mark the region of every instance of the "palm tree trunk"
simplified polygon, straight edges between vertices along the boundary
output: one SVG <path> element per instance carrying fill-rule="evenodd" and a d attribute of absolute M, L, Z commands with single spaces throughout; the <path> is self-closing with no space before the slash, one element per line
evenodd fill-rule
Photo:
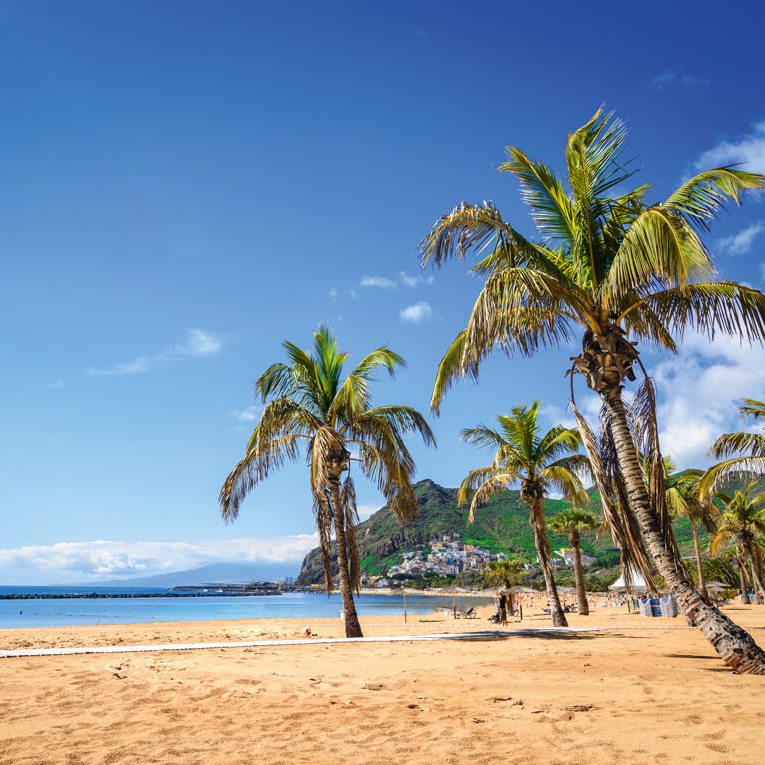
<path fill-rule="evenodd" d="M 630 431 L 621 395 L 621 386 L 615 386 L 604 398 L 621 472 L 626 485 L 631 507 L 636 516 L 646 544 L 669 588 L 683 611 L 701 631 L 725 662 L 737 672 L 765 675 L 765 652 L 759 647 L 748 633 L 729 619 L 714 606 L 704 601 L 688 579 L 686 572 L 676 565 L 675 553 L 662 533 L 659 517 L 649 500 L 638 461 L 637 450 Z"/>
<path fill-rule="evenodd" d="M 340 496 L 340 478 L 334 476 L 330 479 L 329 484 L 335 530 L 340 589 L 345 619 L 345 625 L 346 637 L 363 637 L 363 635 L 355 607 L 349 571 L 345 530 L 345 515 Z"/>
<path fill-rule="evenodd" d="M 689 513 L 689 519 L 693 536 L 699 582 L 699 592 L 705 600 L 709 600 L 709 596 L 706 587 L 706 583 L 702 567 L 701 554 L 697 530 L 694 520 Z"/>
<path fill-rule="evenodd" d="M 751 603 L 748 592 L 748 583 L 746 578 L 745 565 L 743 561 L 739 556 L 736 559 L 739 572 L 741 593 L 741 600 L 742 604 L 749 604 Z"/>
<path fill-rule="evenodd" d="M 577 595 L 578 609 L 578 613 L 582 615 L 589 615 L 589 609 L 584 586 L 580 544 L 580 534 L 578 530 L 572 530 L 569 537 L 574 551 L 574 570 Z"/>
<path fill-rule="evenodd" d="M 750 546 L 748 550 L 749 554 L 753 583 L 755 591 L 755 603 L 761 603 L 759 593 L 765 593 L 765 586 L 763 588 L 762 577 L 755 550 Z"/>
<path fill-rule="evenodd" d="M 552 555 L 543 512 L 544 502 L 544 497 L 534 497 L 529 503 L 531 524 L 534 532 L 536 549 L 545 581 L 546 589 L 550 606 L 553 625 L 564 627 L 568 626 L 559 598 L 555 582 L 551 560 Z"/>

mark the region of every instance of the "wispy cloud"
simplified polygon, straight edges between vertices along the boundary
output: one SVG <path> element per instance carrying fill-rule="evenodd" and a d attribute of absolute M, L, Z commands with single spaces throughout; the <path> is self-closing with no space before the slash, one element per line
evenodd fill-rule
<path fill-rule="evenodd" d="M 103 368 L 96 368 L 92 367 L 88 369 L 88 374 L 92 376 L 110 376 L 131 375 L 143 373 L 148 371 L 151 365 L 149 357 L 141 356 L 130 362 L 115 364 L 109 367 Z"/>
<path fill-rule="evenodd" d="M 169 347 L 164 351 L 153 356 L 141 355 L 131 362 L 117 363 L 107 367 L 99 368 L 92 367 L 88 369 L 88 374 L 92 376 L 116 376 L 140 374 L 149 371 L 157 361 L 168 361 L 209 356 L 218 352 L 222 346 L 220 339 L 210 333 L 200 329 L 187 329 L 184 340 Z"/>
<path fill-rule="evenodd" d="M 335 303 L 338 297 L 339 293 L 337 289 L 333 287 L 329 290 L 327 294 L 329 298 L 332 303 Z"/>
<path fill-rule="evenodd" d="M 415 275 L 411 276 L 402 271 L 399 274 L 399 279 L 404 286 L 410 288 L 415 288 L 421 285 L 431 285 L 434 280 L 433 276 L 424 277 L 421 275 Z"/>
<path fill-rule="evenodd" d="M 765 230 L 765 221 L 758 221 L 749 226 L 738 233 L 729 237 L 721 238 L 718 242 L 719 248 L 733 255 L 744 254 L 750 252 L 753 244 L 758 235 Z"/>
<path fill-rule="evenodd" d="M 300 562 L 308 551 L 318 544 L 318 535 L 314 533 L 272 538 L 244 538 L 196 544 L 181 542 L 135 542 L 99 541 L 62 542 L 47 546 L 30 546 L 0 550 L 0 566 L 38 569 L 71 576 L 75 575 L 90 579 L 131 577 L 186 569 L 221 562 Z"/>
<path fill-rule="evenodd" d="M 57 389 L 63 387 L 64 383 L 59 380 L 46 384 L 45 387 L 49 389 Z"/>
<path fill-rule="evenodd" d="M 169 355 L 173 355 L 181 357 L 195 357 L 212 355 L 218 352 L 222 346 L 221 342 L 217 337 L 210 333 L 199 329 L 187 329 L 185 340 L 172 346 L 169 350 Z"/>
<path fill-rule="evenodd" d="M 403 322 L 420 323 L 429 319 L 432 317 L 433 311 L 430 305 L 427 302 L 421 301 L 405 308 L 400 311 L 400 317 Z"/>
<path fill-rule="evenodd" d="M 657 90 L 661 90 L 673 86 L 680 86 L 686 88 L 703 88 L 710 84 L 709 80 L 701 77 L 693 76 L 684 73 L 678 68 L 666 70 L 654 78 L 651 83 L 652 87 Z"/>
<path fill-rule="evenodd" d="M 397 280 L 388 277 L 377 275 L 370 276 L 366 275 L 360 280 L 360 287 L 374 287 L 388 289 L 397 289 L 399 285 L 408 288 L 412 289 L 422 285 L 429 285 L 433 283 L 434 279 L 433 275 L 426 277 L 419 275 L 410 275 L 403 271 L 399 271 Z"/>
<path fill-rule="evenodd" d="M 712 148 L 702 153 L 694 164 L 695 169 L 699 171 L 730 164 L 742 163 L 747 170 L 761 173 L 765 173 L 765 119 L 753 126 L 752 131 L 737 140 L 731 141 L 722 141 Z"/>
<path fill-rule="evenodd" d="M 259 419 L 263 411 L 261 407 L 254 405 L 243 410 L 231 412 L 239 421 L 246 422 L 252 422 Z"/>
<path fill-rule="evenodd" d="M 374 275 L 376 276 L 365 276 L 361 278 L 360 285 L 362 287 L 372 287 L 388 289 L 395 289 L 397 286 L 396 282 L 386 277 Z"/>

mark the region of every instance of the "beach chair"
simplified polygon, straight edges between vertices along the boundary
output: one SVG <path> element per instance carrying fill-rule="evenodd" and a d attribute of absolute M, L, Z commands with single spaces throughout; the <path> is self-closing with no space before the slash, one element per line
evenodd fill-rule
<path fill-rule="evenodd" d="M 463 618 L 468 619 L 478 618 L 474 607 L 471 607 L 466 610 L 463 615 Z"/>

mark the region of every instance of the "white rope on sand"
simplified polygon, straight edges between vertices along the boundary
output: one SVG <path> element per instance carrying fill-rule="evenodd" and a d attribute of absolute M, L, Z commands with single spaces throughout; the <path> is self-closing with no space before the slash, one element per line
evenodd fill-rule
<path fill-rule="evenodd" d="M 69 648 L 63 647 L 53 648 L 0 650 L 0 658 L 92 654 L 105 654 L 237 648 L 359 643 L 404 642 L 412 642 L 446 640 L 491 640 L 517 636 L 531 636 L 549 634 L 567 634 L 644 629 L 690 629 L 686 627 L 676 627 L 667 625 L 666 627 L 653 626 L 639 627 L 589 627 L 573 628 L 555 627 L 465 632 L 459 633 L 442 633 L 426 635 L 406 635 L 351 638 L 310 638 L 300 639 L 174 644 L 160 644 L 125 646 L 100 646 Z"/>

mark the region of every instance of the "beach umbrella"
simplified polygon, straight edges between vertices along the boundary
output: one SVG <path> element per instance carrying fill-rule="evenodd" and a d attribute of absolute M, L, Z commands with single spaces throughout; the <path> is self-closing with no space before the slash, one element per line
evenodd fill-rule
<path fill-rule="evenodd" d="M 735 589 L 729 584 L 724 583 L 717 581 L 713 581 L 711 582 L 707 582 L 706 586 L 708 590 L 714 590 L 718 591 L 722 590 Z"/>

